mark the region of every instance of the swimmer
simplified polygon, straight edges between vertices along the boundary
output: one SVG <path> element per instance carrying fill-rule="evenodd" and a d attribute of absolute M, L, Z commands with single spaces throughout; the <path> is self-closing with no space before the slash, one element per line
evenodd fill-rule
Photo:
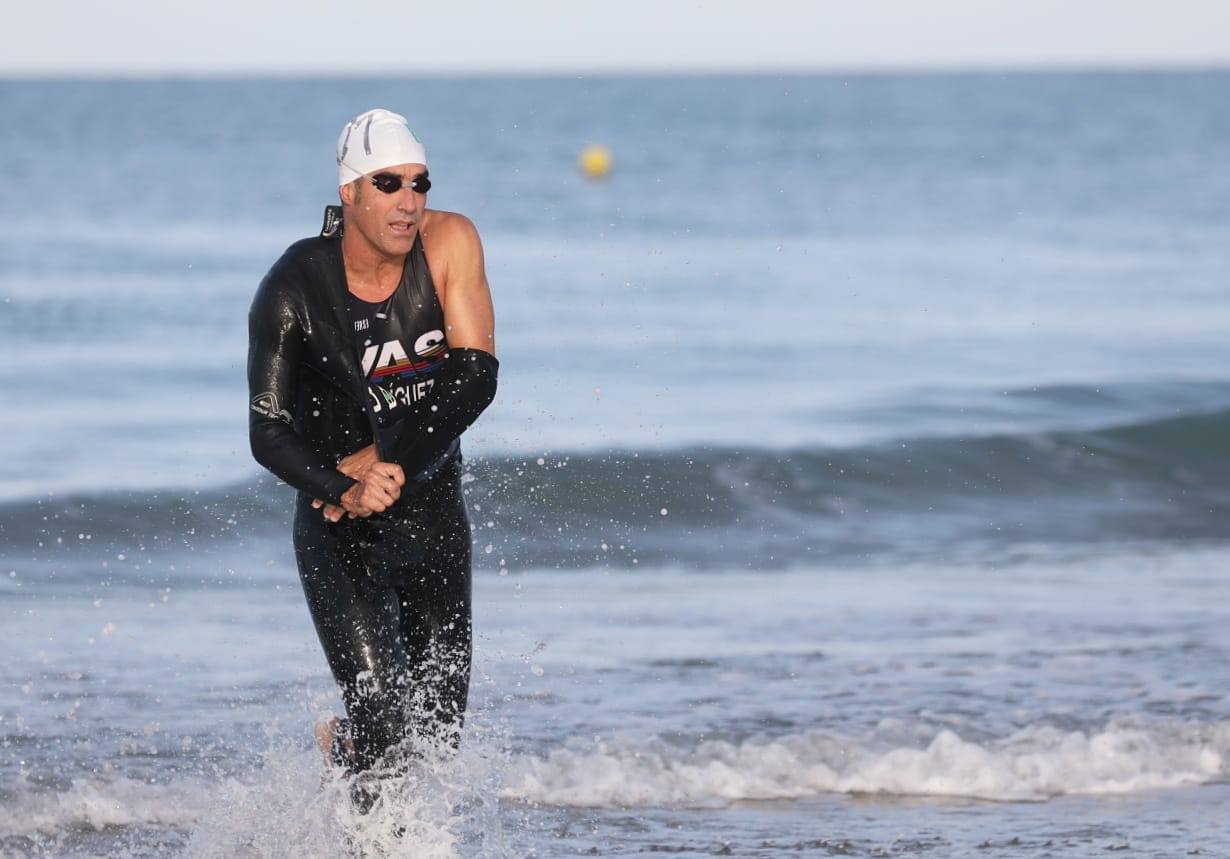
<path fill-rule="evenodd" d="M 425 150 L 401 115 L 375 108 L 345 124 L 336 147 L 340 206 L 327 206 L 322 234 L 291 244 L 259 285 L 249 316 L 250 443 L 255 460 L 298 491 L 292 534 L 301 583 L 326 659 L 341 692 L 348 718 L 318 724 L 315 735 L 327 757 L 356 775 L 376 766 L 389 750 L 411 736 L 442 738 L 455 746 L 466 707 L 471 657 L 471 533 L 461 486 L 460 436 L 493 401 L 497 380 L 493 310 L 479 234 L 466 216 L 425 207 L 430 181 Z"/>

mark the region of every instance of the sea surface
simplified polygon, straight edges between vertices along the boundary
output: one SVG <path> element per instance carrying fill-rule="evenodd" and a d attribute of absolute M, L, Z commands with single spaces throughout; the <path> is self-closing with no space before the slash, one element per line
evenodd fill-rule
<path fill-rule="evenodd" d="M 1060 857 L 1230 855 L 1230 129 L 1230 71 L 1169 73 L 0 82 L 0 431 L 0 856 L 334 857 L 801 856 Z M 462 442 L 475 547 L 475 674 L 460 752 L 424 754 L 371 815 L 358 815 L 313 746 L 312 725 L 342 710 L 300 591 L 290 540 L 291 492 L 253 463 L 247 448 L 246 312 L 258 280 L 289 243 L 315 232 L 335 192 L 332 146 L 345 119 L 376 105 L 406 114 L 430 153 L 432 207 L 466 212 L 480 228 L 497 312 L 500 395 Z M 609 146 L 616 166 L 605 182 L 583 178 L 576 157 L 589 142 Z"/>

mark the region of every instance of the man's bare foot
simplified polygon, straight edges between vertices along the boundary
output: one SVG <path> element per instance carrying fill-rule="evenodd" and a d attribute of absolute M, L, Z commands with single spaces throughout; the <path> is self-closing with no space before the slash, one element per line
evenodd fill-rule
<path fill-rule="evenodd" d="M 337 717 L 333 717 L 329 720 L 317 723 L 314 731 L 315 737 L 327 764 L 336 764 L 333 753 L 333 745 L 339 729 L 340 721 Z M 354 754 L 353 740 L 343 733 L 341 743 L 347 757 L 353 758 Z"/>
<path fill-rule="evenodd" d="M 327 763 L 332 763 L 332 756 L 331 752 L 333 740 L 339 722 L 339 718 L 334 717 L 326 721 L 318 722 L 315 727 L 314 732 L 318 745 Z"/>

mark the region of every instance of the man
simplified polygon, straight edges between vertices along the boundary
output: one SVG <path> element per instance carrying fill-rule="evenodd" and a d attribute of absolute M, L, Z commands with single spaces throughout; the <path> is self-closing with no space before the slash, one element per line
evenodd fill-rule
<path fill-rule="evenodd" d="M 340 207 L 328 206 L 322 235 L 294 243 L 273 266 L 258 288 L 249 317 L 250 442 L 256 460 L 298 491 L 293 541 L 305 596 L 330 668 L 342 692 L 349 720 L 318 728 L 318 737 L 337 762 L 356 773 L 371 769 L 391 747 L 410 735 L 456 741 L 468 692 L 470 661 L 471 535 L 461 488 L 459 436 L 491 402 L 496 388 L 494 317 L 479 237 L 472 223 L 460 214 L 426 209 L 427 155 L 402 116 L 377 108 L 346 123 L 337 144 Z"/>

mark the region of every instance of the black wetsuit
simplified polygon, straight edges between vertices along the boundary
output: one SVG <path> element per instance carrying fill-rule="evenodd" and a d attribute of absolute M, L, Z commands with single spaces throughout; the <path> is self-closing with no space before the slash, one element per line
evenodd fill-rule
<path fill-rule="evenodd" d="M 250 315 L 250 435 L 254 457 L 298 491 L 293 538 L 302 584 L 325 655 L 346 703 L 354 755 L 343 761 L 355 772 L 367 769 L 410 731 L 436 734 L 458 728 L 465 708 L 470 666 L 471 535 L 461 488 L 459 436 L 494 398 L 498 363 L 491 354 L 475 349 L 447 349 L 443 313 L 417 236 L 395 294 L 379 308 L 353 298 L 347 287 L 338 228 L 292 245 L 261 282 Z M 375 441 L 381 460 L 402 464 L 408 479 L 397 502 L 382 514 L 330 523 L 310 504 L 316 498 L 336 504 L 354 481 L 336 470 L 338 460 Z"/>

